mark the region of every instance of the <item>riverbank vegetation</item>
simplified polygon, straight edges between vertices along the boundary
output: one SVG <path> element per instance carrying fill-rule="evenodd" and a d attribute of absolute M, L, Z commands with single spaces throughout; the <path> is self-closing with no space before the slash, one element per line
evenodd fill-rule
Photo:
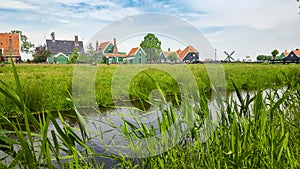
<path fill-rule="evenodd" d="M 71 115 L 78 122 L 74 127 L 69 125 L 60 110 L 73 108 L 72 99 L 68 91 L 71 91 L 72 75 L 74 68 L 70 66 L 54 65 L 18 65 L 15 70 L 8 66 L 0 68 L 1 84 L 0 88 L 1 94 L 1 108 L 0 149 L 0 168 L 101 168 L 106 165 L 99 158 L 109 158 L 115 160 L 115 167 L 130 168 L 185 168 L 300 168 L 299 154 L 300 144 L 300 122 L 299 105 L 300 101 L 299 70 L 298 65 L 264 65 L 226 64 L 224 68 L 227 81 L 227 90 L 235 91 L 237 99 L 230 98 L 221 102 L 220 109 L 221 113 L 219 125 L 204 143 L 200 136 L 203 120 L 200 116 L 206 117 L 209 113 L 209 100 L 205 95 L 201 95 L 199 111 L 193 111 L 197 121 L 188 133 L 180 140 L 178 144 L 168 151 L 156 156 L 139 159 L 135 159 L 109 154 L 99 154 L 95 152 L 83 116 L 75 109 Z M 109 104 L 111 78 L 118 66 L 100 66 L 97 73 L 96 85 L 97 89 L 96 94 L 98 104 Z M 205 73 L 203 65 L 189 65 L 195 77 L 200 91 L 209 91 L 209 78 Z M 176 92 L 176 86 L 170 88 L 164 84 L 172 85 L 173 81 L 163 72 L 155 70 L 148 70 L 152 75 L 153 79 L 158 79 L 164 92 Z M 147 136 L 153 129 L 141 124 L 137 126 L 129 125 L 124 121 L 123 131 L 125 135 L 136 138 L 134 132 Z M 162 111 L 166 118 L 161 119 L 158 131 L 164 131 L 175 121 L 165 121 L 173 115 L 167 111 Z M 139 74 L 135 80 L 140 83 L 131 83 L 135 88 L 144 89 L 138 85 L 152 84 L 146 80 L 144 74 Z M 242 95 L 240 90 L 252 90 L 253 94 Z M 8 118 L 12 113 L 17 113 L 18 118 Z M 51 112 L 52 110 L 59 110 L 55 117 Z M 32 112 L 42 112 L 34 116 Z M 164 79 L 172 84 L 163 83 Z"/>
<path fill-rule="evenodd" d="M 73 106 L 66 100 L 68 93 L 72 91 L 72 78 L 74 69 L 74 65 L 17 65 L 17 70 L 19 74 L 24 93 L 24 102 L 32 112 L 40 112 L 44 110 L 68 110 Z M 231 91 L 235 90 L 231 82 L 234 81 L 237 86 L 244 90 L 256 90 L 258 86 L 265 88 L 286 86 L 292 77 L 298 81 L 300 69 L 299 65 L 273 65 L 251 64 L 223 64 L 225 74 L 227 91 Z M 114 74 L 119 67 L 116 65 L 99 65 L 95 81 L 96 102 L 100 106 L 108 106 L 112 104 L 111 91 L 111 85 Z M 155 86 L 149 79 L 144 72 L 138 74 L 132 81 L 130 88 L 130 93 L 133 98 L 141 97 L 140 93 L 149 94 Z M 146 70 L 154 79 L 156 79 L 165 93 L 171 95 L 179 92 L 175 80 L 166 73 L 155 69 Z M 211 92 L 210 78 L 207 73 L 204 65 L 189 65 L 188 68 L 190 68 L 198 85 L 199 91 L 204 92 Z M 10 66 L 0 67 L 0 79 L 15 89 L 15 84 L 12 71 Z M 12 101 L 0 94 L 0 112 L 11 113 L 15 112 Z M 128 73 L 134 72 L 136 68 L 143 65 L 126 65 L 128 68 Z M 175 67 L 173 71 L 177 71 L 176 67 L 181 65 L 165 65 L 171 67 Z"/>

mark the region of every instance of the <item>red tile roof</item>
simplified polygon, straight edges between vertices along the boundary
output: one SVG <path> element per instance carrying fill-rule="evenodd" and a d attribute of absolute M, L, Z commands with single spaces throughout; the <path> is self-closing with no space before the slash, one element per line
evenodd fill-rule
<path fill-rule="evenodd" d="M 99 48 L 100 48 L 100 52 L 102 52 L 103 54 L 103 52 L 110 42 L 111 41 L 106 41 L 108 42 L 104 42 L 100 43 Z"/>
<path fill-rule="evenodd" d="M 285 51 L 283 54 L 286 56 L 288 56 L 290 52 Z"/>
<path fill-rule="evenodd" d="M 0 49 L 3 49 L 3 56 L 10 56 L 10 46 L 9 42 L 11 38 L 12 44 L 12 56 L 20 56 L 20 38 L 19 34 L 4 33 L 0 33 Z"/>
<path fill-rule="evenodd" d="M 132 56 L 135 55 L 139 48 L 140 47 L 134 47 L 136 48 L 132 48 L 128 54 L 128 56 Z"/>
<path fill-rule="evenodd" d="M 300 56 L 300 49 L 297 49 L 292 51 L 295 53 L 299 58 Z"/>
<path fill-rule="evenodd" d="M 199 52 L 192 46 L 191 45 L 187 46 L 183 51 L 179 50 L 181 49 L 177 50 L 176 54 L 177 53 L 179 59 L 182 60 L 185 58 L 188 53 L 193 52 Z"/>

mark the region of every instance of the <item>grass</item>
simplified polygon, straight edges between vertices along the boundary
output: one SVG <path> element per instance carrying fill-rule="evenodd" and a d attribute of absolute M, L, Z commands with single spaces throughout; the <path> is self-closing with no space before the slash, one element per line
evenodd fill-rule
<path fill-rule="evenodd" d="M 1 119 L 6 124 L 0 128 L 0 149 L 1 157 L 0 168 L 99 168 L 104 167 L 103 163 L 96 158 L 101 156 L 114 159 L 119 162 L 115 167 L 128 168 L 175 168 L 300 168 L 299 154 L 300 144 L 300 116 L 299 111 L 300 93 L 298 65 L 257 65 L 229 64 L 224 66 L 227 82 L 227 89 L 235 91 L 238 99 L 219 100 L 221 120 L 218 126 L 207 140 L 203 143 L 201 127 L 203 123 L 203 117 L 207 117 L 210 111 L 207 97 L 202 94 L 195 110 L 192 105 L 186 105 L 187 110 L 194 115 L 196 121 L 191 128 L 171 149 L 154 156 L 137 159 L 111 155 L 97 154 L 90 144 L 91 138 L 87 129 L 84 118 L 72 105 L 72 99 L 68 92 L 70 88 L 73 66 L 47 66 L 43 65 L 33 66 L 22 65 L 1 67 L 1 82 L 0 91 L 5 102 L 4 109 L 0 111 Z M 177 90 L 176 84 L 169 89 L 164 82 L 167 77 L 165 73 L 155 70 L 148 70 L 137 75 L 131 84 L 136 90 L 130 92 L 137 97 L 148 92 L 155 87 L 160 92 L 171 93 Z M 110 94 L 108 88 L 111 82 L 109 79 L 116 70 L 116 66 L 101 66 L 97 73 L 97 100 L 99 104 L 108 104 L 112 101 L 106 100 Z M 139 122 L 135 123 L 123 120 L 124 124 L 121 126 L 123 133 L 129 140 L 146 138 L 157 134 L 153 128 Z M 167 110 L 161 109 L 162 116 L 158 121 L 158 129 L 161 134 L 168 130 L 172 124 L 176 123 L 173 107 Z M 208 78 L 204 71 L 203 65 L 189 65 L 196 78 L 200 92 L 211 90 L 208 86 Z M 74 117 L 79 124 L 71 127 L 59 111 L 57 119 L 52 115 L 51 110 L 70 109 L 74 109 Z M 248 94 L 244 97 L 241 93 L 242 89 L 255 90 L 253 95 Z M 9 117 L 10 113 L 19 114 L 15 122 Z M 42 80 L 36 82 L 25 80 L 29 77 Z M 132 144 L 132 149 L 143 149 L 136 145 Z M 33 116 L 33 111 L 41 111 L 39 115 Z M 140 86 L 150 85 L 149 91 Z M 35 104 L 40 104 L 35 110 L 31 106 Z M 153 78 L 149 81 L 143 77 L 149 76 Z M 173 83 L 171 78 L 167 82 Z M 29 84 L 35 88 L 28 88 Z M 42 90 L 46 93 L 38 93 Z"/>
<path fill-rule="evenodd" d="M 72 79 L 74 68 L 72 65 L 16 65 L 20 78 L 20 82 L 23 87 L 24 97 L 24 102 L 32 112 L 40 112 L 44 110 L 68 110 L 73 106 L 66 99 L 68 95 L 67 91 L 72 91 Z M 236 85 L 245 90 L 256 90 L 258 85 L 259 85 L 263 88 L 282 86 L 286 86 L 290 78 L 297 76 L 300 71 L 300 67 L 297 65 L 268 65 L 246 64 L 225 64 L 224 69 L 227 82 L 226 86 L 226 90 L 233 91 L 234 87 L 230 81 L 234 81 Z M 98 67 L 97 75 L 95 80 L 96 102 L 101 106 L 110 106 L 113 102 L 111 92 L 111 88 L 112 78 L 118 67 L 115 65 L 106 66 L 105 64 Z M 130 85 L 130 93 L 132 99 L 140 98 L 143 94 L 147 95 L 156 87 L 142 71 L 134 77 Z M 168 95 L 178 94 L 178 87 L 174 80 L 164 72 L 153 69 L 145 71 L 152 74 L 153 78 L 159 82 L 163 91 Z M 208 92 L 211 91 L 210 79 L 203 65 L 188 65 L 194 75 L 200 91 Z M 7 84 L 15 89 L 15 82 L 11 71 L 11 67 L 7 65 L 4 67 L 0 67 L 0 79 Z M 14 104 L 7 98 L 0 94 L 0 111 L 9 114 L 15 113 Z M 140 67 L 139 65 L 128 65 L 128 73 L 136 71 L 134 70 Z M 167 65 L 165 66 L 178 68 L 179 65 Z M 218 79 L 218 77 L 214 77 L 214 79 Z"/>

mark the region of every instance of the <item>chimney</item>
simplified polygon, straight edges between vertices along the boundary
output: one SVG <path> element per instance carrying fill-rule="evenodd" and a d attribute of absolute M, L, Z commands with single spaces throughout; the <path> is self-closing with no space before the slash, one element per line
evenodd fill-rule
<path fill-rule="evenodd" d="M 170 48 L 168 48 L 168 52 L 170 52 Z"/>
<path fill-rule="evenodd" d="M 55 32 L 52 32 L 51 35 L 52 42 L 55 42 Z"/>
<path fill-rule="evenodd" d="M 78 35 L 75 35 L 75 46 L 79 46 L 78 37 Z"/>
<path fill-rule="evenodd" d="M 116 42 L 116 38 L 114 38 L 114 47 L 113 52 L 114 54 L 118 54 L 118 51 Z"/>
<path fill-rule="evenodd" d="M 96 44 L 96 51 L 99 51 L 99 44 L 97 39 Z"/>

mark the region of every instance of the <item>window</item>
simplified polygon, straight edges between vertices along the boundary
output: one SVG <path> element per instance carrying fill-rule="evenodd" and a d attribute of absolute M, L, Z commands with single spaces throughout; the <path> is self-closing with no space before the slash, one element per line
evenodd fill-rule
<path fill-rule="evenodd" d="M 143 63 L 142 62 L 142 52 L 143 51 L 139 50 L 139 64 Z"/>

